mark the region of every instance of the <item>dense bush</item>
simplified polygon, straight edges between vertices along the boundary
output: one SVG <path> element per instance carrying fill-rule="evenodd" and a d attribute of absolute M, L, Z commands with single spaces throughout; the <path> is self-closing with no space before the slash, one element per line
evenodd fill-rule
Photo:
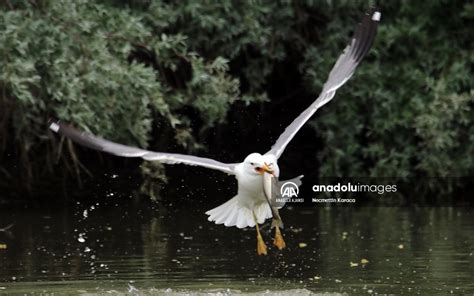
<path fill-rule="evenodd" d="M 474 164 L 473 125 L 474 113 L 472 109 L 474 98 L 471 87 L 473 83 L 472 68 L 474 57 L 472 53 L 472 32 L 468 29 L 473 19 L 473 6 L 457 1 L 431 1 L 427 3 L 398 3 L 404 5 L 388 7 L 369 61 L 360 68 L 354 80 L 337 95 L 342 99 L 321 111 L 326 114 L 313 122 L 316 129 L 323 131 L 325 147 L 320 156 L 325 160 L 321 172 L 331 175 L 359 175 L 413 177 L 418 176 L 465 176 L 473 173 Z M 318 88 L 322 80 L 312 73 L 315 65 L 330 67 L 328 54 L 336 50 L 331 44 L 331 39 L 339 39 L 335 31 L 329 29 L 324 55 L 314 48 L 307 51 L 306 60 L 308 82 Z"/>
<path fill-rule="evenodd" d="M 201 146 L 195 136 L 225 121 L 229 110 L 235 102 L 245 105 L 282 100 L 277 93 L 270 97 L 268 89 L 277 68 L 284 64 L 293 66 L 302 82 L 294 85 L 304 97 L 317 96 L 337 56 L 341 52 L 362 12 L 372 3 L 365 1 L 158 1 L 10 1 L 1 4 L 0 21 L 0 156 L 3 163 L 19 163 L 20 172 L 28 179 L 43 173 L 56 158 L 68 165 L 62 148 L 46 129 L 47 118 L 56 117 L 116 141 L 146 147 L 150 139 L 150 129 L 158 124 L 172 128 L 175 140 L 189 149 Z M 397 1 L 382 4 L 383 17 L 375 45 L 355 76 L 319 114 L 311 123 L 324 145 L 313 148 L 319 159 L 321 176 L 393 176 L 405 179 L 420 176 L 471 176 L 474 168 L 472 66 L 472 33 L 474 6 L 466 1 L 439 1 L 424 3 Z M 16 173 L 3 169 L 3 177 Z M 197 127 L 191 127 L 196 120 L 202 123 Z"/>

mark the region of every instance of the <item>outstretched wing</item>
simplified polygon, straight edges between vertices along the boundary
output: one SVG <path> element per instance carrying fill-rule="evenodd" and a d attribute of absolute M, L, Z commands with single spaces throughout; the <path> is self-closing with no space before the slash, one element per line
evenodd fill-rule
<path fill-rule="evenodd" d="M 79 131 L 70 126 L 57 121 L 55 122 L 51 122 L 49 128 L 53 131 L 62 135 L 81 145 L 97 150 L 124 157 L 140 157 L 149 161 L 158 161 L 167 164 L 185 164 L 195 166 L 200 166 L 224 172 L 228 174 L 234 174 L 234 168 L 237 164 L 229 164 L 216 161 L 216 160 L 187 155 L 167 153 L 155 152 L 116 143 L 101 138 L 89 133 Z"/>
<path fill-rule="evenodd" d="M 313 103 L 290 124 L 280 136 L 276 142 L 266 154 L 272 154 L 278 159 L 281 155 L 286 147 L 300 129 L 311 117 L 317 110 L 328 102 L 334 97 L 336 90 L 342 86 L 353 74 L 356 68 L 369 50 L 374 40 L 381 15 L 379 11 L 374 10 L 365 15 L 360 25 L 359 24 L 351 41 L 337 61 L 332 69 L 320 95 Z"/>

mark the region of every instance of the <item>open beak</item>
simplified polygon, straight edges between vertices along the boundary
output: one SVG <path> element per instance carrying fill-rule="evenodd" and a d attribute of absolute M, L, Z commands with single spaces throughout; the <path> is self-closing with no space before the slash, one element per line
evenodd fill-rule
<path fill-rule="evenodd" d="M 262 167 L 258 167 L 257 170 L 259 173 L 263 175 L 263 173 L 267 172 L 268 173 L 272 175 L 273 175 L 274 172 L 273 171 L 265 162 Z"/>

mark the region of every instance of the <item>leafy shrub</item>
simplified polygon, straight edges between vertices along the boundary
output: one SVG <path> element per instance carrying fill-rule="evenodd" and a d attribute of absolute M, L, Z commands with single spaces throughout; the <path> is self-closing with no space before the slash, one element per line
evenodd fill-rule
<path fill-rule="evenodd" d="M 174 141 L 190 149 L 202 147 L 203 139 L 196 140 L 194 136 L 225 121 L 228 112 L 236 102 L 244 106 L 296 97 L 288 94 L 269 94 L 269 88 L 283 81 L 272 81 L 283 64 L 294 67 L 298 76 L 292 88 L 300 90 L 296 95 L 311 98 L 317 96 L 337 56 L 346 43 L 355 23 L 372 2 L 364 1 L 135 1 L 11 1 L 3 2 L 0 14 L 0 149 L 3 161 L 13 168 L 19 161 L 21 174 L 28 179 L 41 175 L 57 159 L 71 169 L 69 158 L 75 155 L 71 145 L 64 149 L 46 129 L 47 118 L 54 117 L 73 123 L 80 128 L 119 142 L 146 147 L 155 134 L 151 135 L 151 128 L 172 129 Z M 339 91 L 334 101 L 320 111 L 311 123 L 321 139 L 322 146 L 315 147 L 321 176 L 389 176 L 407 180 L 422 176 L 472 176 L 474 164 L 473 150 L 472 33 L 474 6 L 468 2 L 439 0 L 426 3 L 396 1 L 382 4 L 383 18 L 374 47 L 352 80 Z M 428 184 L 436 190 L 438 184 L 434 181 Z M 4 176 L 16 173 L 3 169 Z M 284 102 L 289 110 L 297 107 Z M 63 150 L 69 150 L 67 158 Z"/>

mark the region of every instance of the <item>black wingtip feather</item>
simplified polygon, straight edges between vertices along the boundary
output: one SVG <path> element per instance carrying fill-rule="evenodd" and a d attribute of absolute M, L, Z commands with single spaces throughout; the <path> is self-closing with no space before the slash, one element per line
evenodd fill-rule
<path fill-rule="evenodd" d="M 49 129 L 56 133 L 66 137 L 79 144 L 87 147 L 92 149 L 102 151 L 104 147 L 96 140 L 94 136 L 89 134 L 85 132 L 79 131 L 68 125 L 63 123 L 59 120 L 49 119 Z"/>
<path fill-rule="evenodd" d="M 360 31 L 359 38 L 361 39 L 356 39 L 356 47 L 355 47 L 352 55 L 357 64 L 358 63 L 359 63 L 363 55 L 363 51 L 367 43 L 369 38 L 370 28 L 367 23 L 368 16 L 366 15 L 365 15 L 362 21 L 358 26 L 357 30 Z"/>
<path fill-rule="evenodd" d="M 379 10 L 373 7 L 370 12 L 364 15 L 362 22 L 358 26 L 355 33 L 354 38 L 356 41 L 357 45 L 352 52 L 352 56 L 354 60 L 358 63 L 363 59 L 368 52 L 372 45 L 374 41 L 376 35 L 378 24 L 380 20 L 381 14 Z"/>
<path fill-rule="evenodd" d="M 376 27 L 377 27 L 376 23 L 371 21 L 368 25 L 368 27 L 366 30 L 366 39 L 365 39 L 358 56 L 357 57 L 357 61 L 360 62 L 367 54 L 373 43 L 375 37 Z"/>

